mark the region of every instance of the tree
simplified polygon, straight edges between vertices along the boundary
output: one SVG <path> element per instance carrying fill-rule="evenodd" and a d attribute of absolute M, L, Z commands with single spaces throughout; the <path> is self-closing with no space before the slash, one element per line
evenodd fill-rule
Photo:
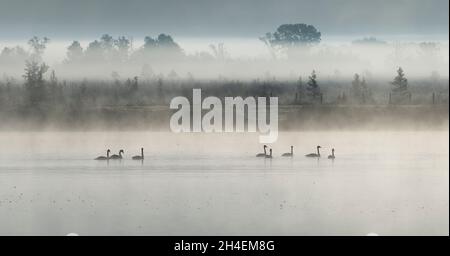
<path fill-rule="evenodd" d="M 144 39 L 144 44 L 143 48 L 148 50 L 149 49 L 156 48 L 157 46 L 157 40 L 156 40 L 149 36 L 146 36 Z"/>
<path fill-rule="evenodd" d="M 29 40 L 28 43 L 32 49 L 32 53 L 31 56 L 34 60 L 39 61 L 41 61 L 42 57 L 43 54 L 46 48 L 47 43 L 50 41 L 47 37 L 43 37 L 42 39 L 36 36 L 35 36 Z"/>
<path fill-rule="evenodd" d="M 131 90 L 134 92 L 138 90 L 138 78 L 136 75 L 133 79 L 131 86 Z"/>
<path fill-rule="evenodd" d="M 100 61 L 104 59 L 103 53 L 102 50 L 102 44 L 97 40 L 94 41 L 90 43 L 89 44 L 85 52 L 86 59 L 87 57 L 89 61 Z"/>
<path fill-rule="evenodd" d="M 371 91 L 367 85 L 365 78 L 363 78 L 361 82 L 361 91 L 362 89 L 361 101 L 363 104 L 367 103 L 369 101 L 373 102 L 372 95 Z"/>
<path fill-rule="evenodd" d="M 407 92 L 408 88 L 407 89 L 408 81 L 405 76 L 403 69 L 400 66 L 397 71 L 397 75 L 391 83 L 393 85 L 392 92 L 400 93 L 404 93 Z"/>
<path fill-rule="evenodd" d="M 306 93 L 305 92 L 305 88 L 304 84 L 302 80 L 302 79 L 301 75 L 298 80 L 297 89 L 296 97 L 297 103 L 299 103 L 301 104 L 304 98 Z"/>
<path fill-rule="evenodd" d="M 159 103 L 163 103 L 164 101 L 163 84 L 163 80 L 160 76 L 160 78 L 158 78 L 157 83 L 157 91 L 158 101 Z"/>
<path fill-rule="evenodd" d="M 389 96 L 389 103 L 402 103 L 411 102 L 411 94 L 408 90 L 408 81 L 406 78 L 402 68 L 400 66 L 397 71 L 397 75 L 391 83 L 393 87 L 391 92 Z"/>
<path fill-rule="evenodd" d="M 364 37 L 364 38 L 356 40 L 355 39 L 352 43 L 356 45 L 384 45 L 388 44 L 384 41 L 380 40 L 375 37 Z"/>
<path fill-rule="evenodd" d="M 28 99 L 30 104 L 35 106 L 43 102 L 45 99 L 46 92 L 45 87 L 45 82 L 43 76 L 47 71 L 49 67 L 44 63 L 39 64 L 36 60 L 27 61 L 26 62 L 25 73 L 23 76 L 25 79 L 25 87 L 28 94 Z"/>
<path fill-rule="evenodd" d="M 50 99 L 50 102 L 54 104 L 61 100 L 61 89 L 58 85 L 58 80 L 56 76 L 56 74 L 54 70 L 52 70 L 50 74 L 49 83 L 48 82 L 49 87 L 49 91 L 48 91 Z"/>
<path fill-rule="evenodd" d="M 50 82 L 49 82 L 51 86 L 56 86 L 58 82 L 58 80 L 56 76 L 56 74 L 54 70 L 52 70 L 50 76 Z"/>
<path fill-rule="evenodd" d="M 211 50 L 212 51 L 215 58 L 219 60 L 224 60 L 227 56 L 227 52 L 224 47 L 224 45 L 223 43 L 219 43 L 217 46 L 213 44 L 210 44 L 209 46 Z"/>
<path fill-rule="evenodd" d="M 67 60 L 65 60 L 69 63 L 74 63 L 78 62 L 82 59 L 83 55 L 83 49 L 78 41 L 73 41 L 71 45 L 67 48 Z"/>
<path fill-rule="evenodd" d="M 117 40 L 115 40 L 112 36 L 108 34 L 105 34 L 101 36 L 100 41 L 100 46 L 103 58 L 107 60 L 108 61 L 115 61 L 117 56 L 117 52 L 118 52 L 116 48 Z"/>
<path fill-rule="evenodd" d="M 123 36 L 121 36 L 116 40 L 114 41 L 114 45 L 117 47 L 118 55 L 120 61 L 126 61 L 128 58 L 129 52 L 131 47 L 131 43 L 129 39 Z"/>
<path fill-rule="evenodd" d="M 371 91 L 370 90 L 367 85 L 367 83 L 364 77 L 363 77 L 361 81 L 359 74 L 355 74 L 352 83 L 351 91 L 352 95 L 353 101 L 360 104 L 364 104 L 368 102 L 373 102 L 372 95 Z"/>
<path fill-rule="evenodd" d="M 422 52 L 421 54 L 427 57 L 436 57 L 439 53 L 439 51 L 440 49 L 438 44 L 434 42 L 423 42 L 419 44 L 419 47 Z"/>
<path fill-rule="evenodd" d="M 169 49 L 179 51 L 181 51 L 181 48 L 179 46 L 173 39 L 170 35 L 162 34 L 161 34 L 155 39 L 151 38 L 153 37 L 146 36 L 144 40 L 144 49 L 149 50 L 158 48 L 161 49 L 166 48 L 164 49 Z"/>
<path fill-rule="evenodd" d="M 160 34 L 158 37 L 158 45 L 164 47 L 170 47 L 177 48 L 179 47 L 177 43 L 174 42 L 173 38 L 169 35 L 164 34 Z"/>
<path fill-rule="evenodd" d="M 308 85 L 307 90 L 308 90 L 310 94 L 313 98 L 314 99 L 319 96 L 321 95 L 320 87 L 319 86 L 317 82 L 317 76 L 315 70 L 313 70 L 311 74 L 311 76 L 309 76 L 309 80 L 307 84 Z"/>
<path fill-rule="evenodd" d="M 106 52 L 111 51 L 114 47 L 115 41 L 112 36 L 109 35 L 109 34 L 105 34 L 101 36 L 100 42 L 101 46 Z"/>
<path fill-rule="evenodd" d="M 319 43 L 321 40 L 321 33 L 314 26 L 301 23 L 297 24 L 284 24 L 278 27 L 276 31 L 272 33 L 265 33 L 267 34 L 259 39 L 271 48 L 282 48 L 287 49 L 300 46 L 307 46 Z"/>
<path fill-rule="evenodd" d="M 151 37 L 146 36 L 144 40 L 144 44 L 140 51 L 137 54 L 138 58 L 158 58 L 162 59 L 173 58 L 179 58 L 183 56 L 183 51 L 180 46 L 176 43 L 170 35 L 161 34 L 155 39 Z"/>
<path fill-rule="evenodd" d="M 128 60 L 131 48 L 131 40 L 124 36 L 120 36 L 115 40 L 110 34 L 105 34 L 101 36 L 100 40 L 96 40 L 90 43 L 89 44 L 85 52 L 85 55 L 88 61 L 104 61 L 115 62 L 117 61 L 124 62 Z"/>
<path fill-rule="evenodd" d="M 30 58 L 29 54 L 26 50 L 19 46 L 17 46 L 12 48 L 6 47 L 4 47 L 0 54 L 0 64 L 4 64 L 9 66 L 13 66 L 18 65 L 22 66 L 25 61 L 26 60 Z"/>
<path fill-rule="evenodd" d="M 363 93 L 362 90 L 362 86 L 359 74 L 354 74 L 354 78 L 352 82 L 352 95 L 354 99 L 359 101 L 361 98 Z"/>

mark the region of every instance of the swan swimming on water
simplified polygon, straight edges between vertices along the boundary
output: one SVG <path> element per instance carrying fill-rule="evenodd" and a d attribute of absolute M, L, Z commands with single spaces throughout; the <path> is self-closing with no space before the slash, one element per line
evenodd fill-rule
<path fill-rule="evenodd" d="M 304 156 L 308 157 L 320 157 L 320 153 L 319 149 L 322 147 L 320 146 L 315 147 L 317 148 L 317 153 L 311 153 Z"/>
<path fill-rule="evenodd" d="M 265 153 L 259 153 L 255 156 L 258 157 L 264 157 L 268 154 L 266 154 L 266 150 L 267 146 L 265 145 L 263 146 L 264 152 Z"/>
<path fill-rule="evenodd" d="M 335 154 L 334 153 L 335 149 L 333 147 L 332 150 L 332 154 L 328 156 L 328 159 L 335 159 Z"/>
<path fill-rule="evenodd" d="M 119 152 L 119 155 L 117 155 L 115 154 L 110 157 L 110 159 L 122 159 L 123 157 L 122 158 L 122 153 L 124 153 L 124 151 L 122 148 Z"/>
<path fill-rule="evenodd" d="M 292 157 L 293 155 L 293 146 L 291 146 L 291 152 L 289 153 L 285 153 L 281 155 L 284 157 Z"/>
<path fill-rule="evenodd" d="M 110 149 L 109 150 L 108 148 L 106 157 L 104 156 L 100 156 L 94 159 L 97 160 L 108 160 L 109 158 Z"/>
<path fill-rule="evenodd" d="M 144 150 L 145 149 L 141 148 L 141 155 L 137 155 L 132 157 L 133 160 L 143 160 L 144 158 Z"/>
<path fill-rule="evenodd" d="M 272 158 L 272 149 L 270 149 L 269 153 L 270 151 L 270 154 L 265 156 L 265 158 Z"/>

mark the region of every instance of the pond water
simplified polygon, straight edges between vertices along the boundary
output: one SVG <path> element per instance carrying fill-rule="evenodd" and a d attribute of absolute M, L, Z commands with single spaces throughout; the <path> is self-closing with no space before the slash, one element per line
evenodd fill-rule
<path fill-rule="evenodd" d="M 72 232 L 81 235 L 365 235 L 372 232 L 381 235 L 449 235 L 449 131 L 371 132 L 329 132 L 300 132 L 280 133 L 277 143 L 268 146 L 273 148 L 273 159 L 255 158 L 256 154 L 263 151 L 256 134 L 177 134 L 161 132 L 0 132 L 0 235 L 65 235 Z M 122 148 L 125 152 L 123 160 L 95 161 L 95 157 L 106 154 L 108 147 L 115 155 Z M 305 154 L 315 152 L 316 145 L 321 145 L 321 159 L 305 158 Z M 140 154 L 141 146 L 145 151 L 145 161 L 131 160 L 131 156 Z M 288 152 L 294 145 L 294 158 L 280 157 L 282 153 Z M 327 159 L 332 147 L 336 149 L 336 160 Z"/>

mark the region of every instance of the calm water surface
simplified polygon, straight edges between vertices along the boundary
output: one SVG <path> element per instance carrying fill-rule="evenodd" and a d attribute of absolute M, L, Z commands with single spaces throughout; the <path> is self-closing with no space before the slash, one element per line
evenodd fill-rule
<path fill-rule="evenodd" d="M 422 132 L 313 132 L 281 133 L 277 143 L 272 145 L 274 156 L 273 160 L 254 157 L 263 150 L 254 134 L 177 134 L 152 132 L 29 132 L 0 132 L 0 235 L 64 235 L 70 233 L 85 235 L 365 235 L 369 233 L 384 235 L 449 235 L 449 161 L 448 132 Z M 120 149 L 125 149 L 125 160 L 93 161 L 96 156 L 105 155 L 108 147 L 115 153 Z M 321 159 L 307 159 L 304 155 L 315 151 L 316 144 L 323 147 Z M 140 146 L 145 148 L 144 162 L 130 160 L 132 156 L 140 153 Z M 294 145 L 294 158 L 281 158 L 281 154 L 289 151 L 290 145 Z M 326 158 L 332 147 L 336 148 L 336 160 L 332 161 Z"/>

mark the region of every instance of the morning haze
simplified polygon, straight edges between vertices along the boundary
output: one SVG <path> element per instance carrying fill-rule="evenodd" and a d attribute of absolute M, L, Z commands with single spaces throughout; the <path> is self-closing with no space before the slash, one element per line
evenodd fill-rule
<path fill-rule="evenodd" d="M 44 35 L 61 38 L 92 38 L 100 33 L 127 34 L 157 33 L 162 31 L 178 36 L 185 36 L 255 37 L 280 24 L 304 22 L 313 24 L 326 34 L 340 35 L 357 34 L 369 35 L 386 34 L 448 34 L 448 0 L 435 0 L 423 1 L 419 0 L 401 1 L 374 0 L 370 1 L 348 0 L 329 1 L 321 0 L 305 0 L 301 1 L 289 0 L 276 1 L 272 0 L 247 0 L 243 1 L 193 0 L 184 1 L 164 0 L 131 0 L 126 2 L 118 0 L 83 0 L 79 1 L 59 0 L 38 0 L 34 1 L 16 0 L 0 0 L 0 29 L 2 38 L 26 38 L 32 35 Z"/>
<path fill-rule="evenodd" d="M 75 233 L 81 235 L 367 235 L 449 235 L 449 126 L 449 81 L 448 0 L 443 0 L 328 0 L 283 1 L 267 0 L 158 0 L 82 0 L 78 1 L 48 0 L 0 0 L 0 235 L 62 235 Z"/>

